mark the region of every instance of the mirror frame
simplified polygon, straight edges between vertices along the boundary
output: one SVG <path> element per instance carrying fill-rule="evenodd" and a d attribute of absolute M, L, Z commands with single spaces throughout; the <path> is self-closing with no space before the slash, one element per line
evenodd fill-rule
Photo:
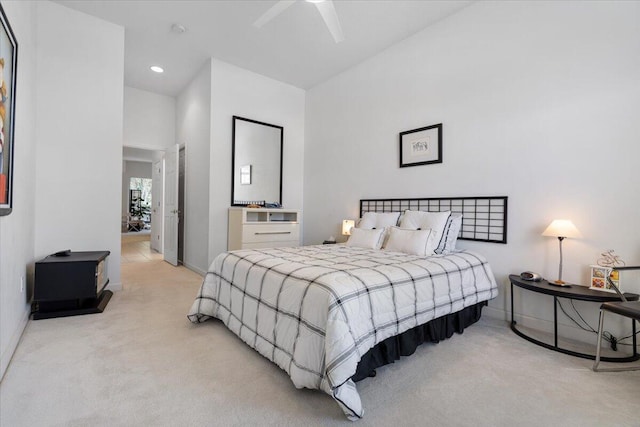
<path fill-rule="evenodd" d="M 275 128 L 280 130 L 280 153 L 279 158 L 280 162 L 279 173 L 279 199 L 277 202 L 282 205 L 283 172 L 283 147 L 284 127 L 254 120 L 234 115 L 233 117 L 232 136 L 232 157 L 231 180 L 231 206 L 248 206 L 245 204 L 241 204 L 235 203 L 235 181 L 236 159 L 236 122 L 239 120 L 269 127 Z M 266 202 L 274 202 L 276 201 L 265 201 Z"/>

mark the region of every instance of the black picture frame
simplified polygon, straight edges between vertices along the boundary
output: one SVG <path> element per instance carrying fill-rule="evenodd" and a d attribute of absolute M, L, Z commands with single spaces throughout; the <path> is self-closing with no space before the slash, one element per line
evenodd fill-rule
<path fill-rule="evenodd" d="M 13 207 L 13 187 L 14 141 L 15 119 L 16 84 L 18 44 L 3 8 L 0 3 L 0 19 L 1 23 L 0 34 L 0 216 L 5 216 L 11 214 Z"/>
<path fill-rule="evenodd" d="M 399 149 L 400 167 L 408 167 L 422 165 L 441 163 L 443 162 L 443 142 L 442 123 L 406 131 L 399 133 Z"/>
<path fill-rule="evenodd" d="M 250 205 L 260 205 L 264 206 L 268 204 L 282 206 L 283 174 L 283 159 L 284 127 L 277 125 L 233 115 L 232 118 L 233 122 L 232 131 L 232 159 L 231 163 L 232 167 L 231 174 L 231 206 L 242 207 Z M 274 129 L 279 132 L 278 140 L 278 151 L 277 155 L 278 161 L 277 167 L 278 171 L 277 176 L 278 182 L 277 184 L 278 200 L 264 200 L 264 197 L 255 197 L 250 200 L 243 200 L 244 198 L 238 197 L 236 190 L 242 186 L 242 176 L 240 170 L 243 166 L 249 166 L 250 184 L 254 182 L 255 174 L 255 165 L 245 163 L 238 158 L 238 147 L 241 141 L 238 141 L 238 125 L 244 122 L 268 129 Z"/>

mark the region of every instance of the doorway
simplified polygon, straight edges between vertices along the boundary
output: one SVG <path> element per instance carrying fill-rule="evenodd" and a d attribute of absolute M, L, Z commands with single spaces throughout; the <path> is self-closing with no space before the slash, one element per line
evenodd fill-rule
<path fill-rule="evenodd" d="M 165 237 L 167 236 L 165 226 L 167 222 L 165 216 L 165 207 L 167 200 L 167 151 L 145 149 L 134 147 L 123 147 L 123 193 L 122 212 L 123 216 L 122 255 L 123 262 L 141 262 L 149 260 L 166 259 L 167 251 Z M 184 242 L 185 170 L 186 165 L 185 146 L 182 145 L 174 156 L 174 164 L 178 167 L 172 171 L 178 175 L 177 192 L 174 200 L 178 203 L 173 209 L 177 210 L 177 235 L 173 241 L 173 256 L 177 256 L 178 264 L 184 264 Z M 141 202 L 149 209 L 142 214 L 140 230 L 129 230 L 126 219 L 131 213 L 132 201 L 134 207 Z M 135 188 L 130 188 L 131 182 L 135 183 Z"/>
<path fill-rule="evenodd" d="M 162 215 L 158 215 L 158 207 L 162 208 L 162 173 L 158 174 L 155 169 L 162 160 L 162 152 L 155 150 L 151 150 L 132 147 L 123 147 L 122 186 L 122 198 L 121 257 L 122 263 L 141 262 L 162 259 L 162 247 L 156 244 L 161 241 L 162 219 Z"/>

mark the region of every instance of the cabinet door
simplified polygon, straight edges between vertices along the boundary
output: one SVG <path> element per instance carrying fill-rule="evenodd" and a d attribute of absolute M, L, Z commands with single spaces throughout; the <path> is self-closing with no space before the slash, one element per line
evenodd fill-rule
<path fill-rule="evenodd" d="M 97 289 L 96 280 L 96 263 L 90 262 L 66 262 L 64 263 L 52 263 L 36 264 L 35 275 L 34 300 L 39 301 L 60 301 L 90 298 L 95 298 Z"/>

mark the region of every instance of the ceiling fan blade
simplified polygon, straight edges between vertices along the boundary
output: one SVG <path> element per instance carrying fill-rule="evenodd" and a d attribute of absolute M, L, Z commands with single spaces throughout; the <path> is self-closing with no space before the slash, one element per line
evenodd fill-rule
<path fill-rule="evenodd" d="M 325 23 L 334 39 L 336 43 L 341 43 L 344 39 L 344 35 L 332 0 L 326 0 L 326 1 L 314 4 L 321 15 Z"/>
<path fill-rule="evenodd" d="M 297 0 L 281 0 L 276 3 L 254 22 L 253 25 L 255 27 L 260 28 L 285 10 L 293 4 Z"/>

